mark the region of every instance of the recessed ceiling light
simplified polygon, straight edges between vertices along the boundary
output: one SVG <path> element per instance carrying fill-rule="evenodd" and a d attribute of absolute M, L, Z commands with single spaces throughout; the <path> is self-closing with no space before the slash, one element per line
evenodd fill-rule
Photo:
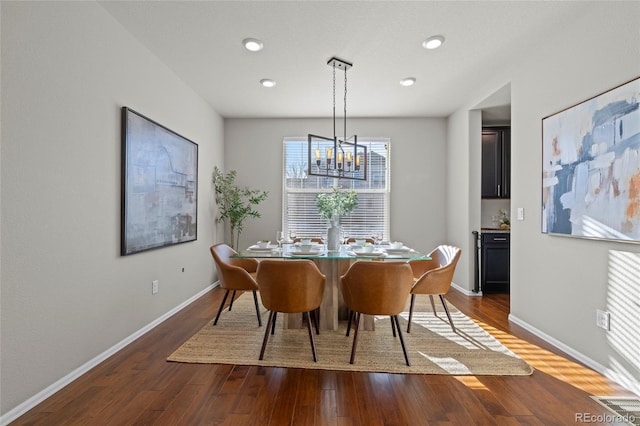
<path fill-rule="evenodd" d="M 429 50 L 435 49 L 441 46 L 444 42 L 445 38 L 441 35 L 437 35 L 435 36 L 429 37 L 429 38 L 423 41 L 422 46 L 426 49 L 431 49 Z"/>
<path fill-rule="evenodd" d="M 416 83 L 416 78 L 412 77 L 407 77 L 409 78 L 404 78 L 400 80 L 400 83 L 401 85 L 406 87 L 411 86 Z"/>
<path fill-rule="evenodd" d="M 253 38 L 247 38 L 242 41 L 245 48 L 246 49 L 250 51 L 255 52 L 262 50 L 263 46 L 263 44 L 260 40 Z"/>
<path fill-rule="evenodd" d="M 264 79 L 260 80 L 261 85 L 262 85 L 269 88 L 273 87 L 277 84 L 276 83 L 274 80 L 270 79 Z"/>

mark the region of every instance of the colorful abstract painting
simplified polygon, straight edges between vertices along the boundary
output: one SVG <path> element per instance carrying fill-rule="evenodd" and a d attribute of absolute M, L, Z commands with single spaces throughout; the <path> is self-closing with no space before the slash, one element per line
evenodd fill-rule
<path fill-rule="evenodd" d="M 640 242 L 640 77 L 553 115 L 543 118 L 542 211 L 542 232 L 592 238 Z"/>

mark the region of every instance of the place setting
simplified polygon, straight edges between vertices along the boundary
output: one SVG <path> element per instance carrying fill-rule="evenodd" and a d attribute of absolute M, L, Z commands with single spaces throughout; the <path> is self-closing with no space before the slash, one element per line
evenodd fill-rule
<path fill-rule="evenodd" d="M 287 253 L 288 255 L 293 256 L 320 256 L 326 254 L 323 244 L 314 241 L 310 238 L 300 238 L 298 242 L 291 244 L 290 248 Z"/>
<path fill-rule="evenodd" d="M 409 247 L 405 246 L 403 242 L 397 241 L 392 241 L 394 242 L 389 242 L 380 246 L 382 250 L 391 255 L 396 254 L 403 254 L 415 251 Z"/>
<path fill-rule="evenodd" d="M 378 239 L 373 239 L 374 243 L 370 242 L 370 240 L 363 238 L 357 238 L 352 242 L 348 243 L 349 250 L 348 253 L 349 254 L 356 257 L 361 257 L 374 258 L 383 257 L 387 255 L 385 251 L 381 249 L 379 245 L 374 242 Z"/>
<path fill-rule="evenodd" d="M 278 245 L 273 244 L 272 245 L 270 240 L 261 240 L 252 245 L 247 248 L 248 251 L 259 252 L 271 252 L 277 249 Z"/>

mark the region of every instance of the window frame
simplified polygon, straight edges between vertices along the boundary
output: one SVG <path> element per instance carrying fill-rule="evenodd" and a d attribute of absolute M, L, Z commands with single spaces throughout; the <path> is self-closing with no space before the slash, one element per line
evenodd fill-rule
<path fill-rule="evenodd" d="M 282 207 L 281 228 L 288 236 L 292 230 L 299 237 L 326 237 L 326 230 L 329 226 L 329 220 L 314 218 L 309 228 L 305 229 L 291 224 L 296 222 L 289 213 L 290 207 L 290 194 L 308 194 L 307 200 L 302 197 L 296 201 L 305 205 L 299 211 L 304 221 L 304 214 L 313 214 L 314 209 L 317 215 L 317 207 L 315 203 L 315 195 L 321 192 L 331 192 L 335 186 L 345 190 L 355 189 L 358 194 L 358 207 L 352 213 L 341 218 L 340 223 L 343 230 L 343 237 L 371 237 L 373 232 L 382 232 L 382 240 L 388 240 L 390 233 L 390 226 L 391 172 L 390 167 L 391 139 L 387 137 L 373 137 L 359 138 L 359 144 L 367 144 L 370 153 L 379 152 L 384 149 L 385 153 L 381 157 L 385 158 L 384 165 L 384 185 L 379 188 L 372 188 L 372 174 L 382 172 L 380 166 L 367 165 L 369 175 L 367 181 L 338 178 L 325 178 L 306 175 L 306 164 L 302 164 L 293 171 L 288 170 L 291 162 L 287 163 L 287 143 L 298 143 L 302 144 L 300 159 L 306 163 L 308 156 L 308 141 L 306 137 L 287 137 L 283 139 L 282 158 Z M 367 200 L 374 205 L 382 216 L 382 224 L 376 225 L 369 225 L 373 223 L 378 224 L 380 220 L 361 214 L 372 210 L 368 208 L 362 211 L 361 207 Z M 289 179 L 309 179 L 316 178 L 316 183 L 301 180 L 298 188 L 289 185 Z M 382 199 L 376 200 L 375 194 L 383 194 Z M 374 156 L 370 154 L 367 159 L 369 163 Z M 308 212 L 304 212 L 304 208 L 308 208 Z M 375 145 L 375 149 L 369 148 Z"/>

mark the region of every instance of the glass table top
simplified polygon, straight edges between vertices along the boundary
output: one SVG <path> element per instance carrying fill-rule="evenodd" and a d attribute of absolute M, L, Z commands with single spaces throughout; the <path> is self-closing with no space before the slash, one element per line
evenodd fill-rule
<path fill-rule="evenodd" d="M 399 249 L 392 249 L 388 246 L 383 245 L 379 246 L 375 246 L 371 252 L 364 252 L 362 248 L 357 246 L 342 245 L 338 251 L 327 250 L 326 245 L 320 244 L 313 244 L 310 246 L 302 246 L 298 244 L 283 244 L 282 248 L 273 245 L 263 248 L 256 246 L 252 246 L 243 250 L 240 250 L 238 254 L 231 257 L 242 258 L 246 257 L 253 258 L 292 258 L 323 259 L 336 259 L 340 260 L 357 259 L 404 260 L 431 259 L 428 255 L 417 251 L 408 247 L 403 247 Z"/>

